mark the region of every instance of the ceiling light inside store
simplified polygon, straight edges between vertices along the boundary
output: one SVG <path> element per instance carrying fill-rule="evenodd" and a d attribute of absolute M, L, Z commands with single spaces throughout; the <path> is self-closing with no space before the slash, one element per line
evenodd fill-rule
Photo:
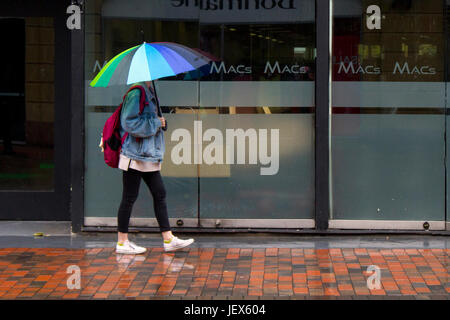
<path fill-rule="evenodd" d="M 304 47 L 294 47 L 294 54 L 304 54 L 306 52 L 306 48 Z"/>
<path fill-rule="evenodd" d="M 236 29 L 234 28 L 229 28 L 230 31 L 236 31 Z"/>

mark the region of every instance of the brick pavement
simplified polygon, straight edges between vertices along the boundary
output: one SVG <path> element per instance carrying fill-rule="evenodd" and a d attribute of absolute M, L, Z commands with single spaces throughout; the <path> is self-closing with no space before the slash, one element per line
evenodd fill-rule
<path fill-rule="evenodd" d="M 256 249 L 222 248 L 193 248 L 173 253 L 164 253 L 161 248 L 150 248 L 146 254 L 135 256 L 115 254 L 113 248 L 75 249 L 6 248 L 0 250 L 0 299 L 356 299 L 377 298 L 450 299 L 450 266 L 449 249 L 365 249 L 361 248 L 309 249 L 276 248 Z M 77 265 L 81 271 L 81 289 L 69 289 L 67 285 L 68 278 L 67 267 Z M 366 271 L 369 265 L 379 266 L 381 273 L 381 288 L 369 289 L 366 282 L 372 273 Z"/>

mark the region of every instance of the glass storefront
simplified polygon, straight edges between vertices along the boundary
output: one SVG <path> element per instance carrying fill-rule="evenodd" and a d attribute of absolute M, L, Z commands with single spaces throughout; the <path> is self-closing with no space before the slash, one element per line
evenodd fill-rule
<path fill-rule="evenodd" d="M 88 84 L 106 62 L 120 52 L 143 41 L 149 42 L 164 41 L 176 42 L 203 52 L 214 61 L 199 74 L 194 72 L 156 81 L 158 94 L 169 128 L 165 134 L 166 150 L 162 172 L 168 195 L 169 216 L 175 221 L 182 220 L 184 227 L 275 227 L 314 228 L 314 85 L 315 63 L 315 9 L 313 0 L 305 1 L 117 1 L 106 1 L 87 2 L 86 12 L 85 91 L 86 152 L 85 159 L 85 225 L 115 225 L 117 210 L 121 196 L 121 171 L 106 167 L 98 145 L 101 131 L 105 121 L 119 104 L 127 87 L 90 88 Z M 132 226 L 155 226 L 152 202 L 144 185 L 133 212 Z"/>
<path fill-rule="evenodd" d="M 120 103 L 127 86 L 92 88 L 88 84 L 104 65 L 119 52 L 143 42 L 169 41 L 179 43 L 200 51 L 213 60 L 210 65 L 198 71 L 158 80 L 156 84 L 161 105 L 170 128 L 165 134 L 166 150 L 162 172 L 167 191 L 170 218 L 173 226 L 215 228 L 315 228 L 315 146 L 316 0 L 166 0 L 144 1 L 97 0 L 85 2 L 85 184 L 84 225 L 89 226 L 115 226 L 122 188 L 121 171 L 106 167 L 98 145 L 104 123 Z M 450 128 L 446 118 L 449 93 L 449 16 L 450 0 L 334 0 L 332 5 L 331 34 L 332 46 L 330 130 L 330 207 L 329 228 L 348 229 L 387 229 L 444 230 L 449 217 L 446 204 L 447 145 L 446 134 Z M 142 184 L 132 217 L 132 226 L 156 226 L 152 201 L 146 186 Z"/>
<path fill-rule="evenodd" d="M 446 68 L 445 73 L 446 103 L 445 107 L 446 121 L 446 137 L 446 158 L 445 166 L 446 164 L 446 169 L 450 167 L 450 162 L 448 158 L 448 151 L 450 147 L 450 143 L 447 137 L 448 132 L 450 132 L 450 125 L 448 122 L 448 117 L 450 105 L 450 49 L 450 0 L 446 0 L 445 10 L 445 19 L 446 43 L 446 51 L 445 55 L 446 59 L 445 62 Z M 450 211 L 447 204 L 446 207 L 446 230 L 450 230 Z M 446 199 L 449 199 L 449 195 L 450 191 L 448 184 L 450 180 L 450 176 L 448 174 L 448 170 L 446 170 Z"/>
<path fill-rule="evenodd" d="M 445 147 L 446 111 L 445 54 L 446 49 L 445 24 L 445 8 L 442 0 L 421 1 L 417 0 L 402 1 L 396 0 L 371 1 L 361 0 L 338 1 L 333 1 L 333 44 L 332 141 L 331 145 L 332 161 L 332 209 L 330 226 L 338 228 L 364 228 L 370 225 L 376 228 L 397 229 L 405 228 L 412 229 L 421 228 L 424 221 L 428 221 L 432 229 L 445 229 Z"/>

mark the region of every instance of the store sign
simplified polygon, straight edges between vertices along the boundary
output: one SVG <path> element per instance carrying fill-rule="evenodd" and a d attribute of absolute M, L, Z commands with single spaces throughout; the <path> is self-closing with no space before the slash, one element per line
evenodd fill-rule
<path fill-rule="evenodd" d="M 359 64 L 355 64 L 351 62 L 346 65 L 344 62 L 340 62 L 340 65 L 338 71 L 339 74 L 343 72 L 347 74 L 349 73 L 356 74 L 360 74 L 358 73 L 365 74 L 381 74 L 381 69 L 382 68 L 371 65 L 363 66 Z"/>
<path fill-rule="evenodd" d="M 102 17 L 138 18 L 153 19 L 170 19 L 186 21 L 192 20 L 215 24 L 228 23 L 281 23 L 304 22 L 314 22 L 315 18 L 315 0 L 153 0 L 149 1 L 137 0 L 105 0 L 103 4 L 102 13 Z"/>
<path fill-rule="evenodd" d="M 205 164 L 209 165 L 218 164 L 235 164 L 235 158 L 237 159 L 236 164 L 246 164 L 255 165 L 259 164 L 265 166 L 260 168 L 260 175 L 274 175 L 278 173 L 279 167 L 279 129 L 270 129 L 270 154 L 268 151 L 268 129 L 255 129 L 251 128 L 244 131 L 242 128 L 232 129 L 225 129 L 225 136 L 220 129 L 210 128 L 203 132 L 202 121 L 194 121 L 194 131 L 193 141 L 189 129 L 178 128 L 173 131 L 171 137 L 171 142 L 178 142 L 173 148 L 171 154 L 171 160 L 175 165 L 188 164 Z M 204 147 L 205 142 L 208 144 Z"/>
<path fill-rule="evenodd" d="M 251 74 L 252 70 L 251 66 L 240 65 L 234 66 L 233 65 L 227 66 L 223 61 L 219 64 L 215 62 L 212 62 L 210 70 L 210 73 L 220 73 L 222 72 L 226 74 L 232 73 L 239 74 Z"/>
<path fill-rule="evenodd" d="M 275 61 L 273 64 L 269 61 L 267 61 L 265 66 L 264 73 L 268 73 L 272 74 L 277 73 L 282 74 L 286 73 L 297 74 L 303 74 L 308 72 L 309 71 L 309 67 L 305 66 L 301 66 L 296 64 L 294 65 L 280 65 L 278 61 Z"/>
<path fill-rule="evenodd" d="M 339 67 L 337 73 L 340 74 L 369 74 L 376 75 L 381 74 L 381 67 L 370 65 L 365 66 L 360 64 L 352 59 L 352 61 L 348 62 L 348 57 L 346 57 L 345 61 L 339 61 Z M 421 75 L 436 75 L 436 68 L 431 66 L 426 65 L 426 66 L 411 65 L 407 62 L 401 63 L 397 61 L 394 66 L 392 74 Z"/>
<path fill-rule="evenodd" d="M 406 62 L 401 66 L 399 62 L 396 62 L 395 65 L 394 69 L 393 74 L 400 73 L 398 74 L 403 74 L 405 73 L 409 75 L 414 75 L 412 74 L 421 75 L 432 75 L 436 74 L 436 70 L 434 67 L 428 66 L 420 66 L 414 65 L 416 66 L 411 66 Z"/>
<path fill-rule="evenodd" d="M 287 73 L 292 74 L 304 74 L 310 71 L 308 66 L 301 66 L 296 64 L 292 65 L 283 65 L 276 61 L 275 62 L 267 61 L 265 65 L 264 72 L 266 74 L 283 74 Z M 225 62 L 218 63 L 214 62 L 211 63 L 210 74 L 214 73 L 235 74 L 252 74 L 252 66 L 246 66 L 242 64 L 238 65 L 226 65 Z"/>
<path fill-rule="evenodd" d="M 101 65 L 99 60 L 96 60 L 94 64 L 94 65 L 92 73 L 96 73 L 98 70 L 98 72 L 101 71 L 102 68 L 106 65 L 108 61 L 106 60 L 104 60 L 103 65 Z"/>
<path fill-rule="evenodd" d="M 197 7 L 201 10 L 265 10 L 280 9 L 291 10 L 296 9 L 294 0 L 171 0 L 172 6 L 177 8 L 182 7 L 191 7 L 189 6 Z"/>

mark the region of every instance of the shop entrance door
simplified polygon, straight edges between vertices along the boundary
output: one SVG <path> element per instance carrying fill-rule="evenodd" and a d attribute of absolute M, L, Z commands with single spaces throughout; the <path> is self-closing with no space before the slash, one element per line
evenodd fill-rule
<path fill-rule="evenodd" d="M 70 146 L 68 142 L 70 123 L 70 83 L 67 77 L 69 62 L 68 32 L 59 26 L 64 26 L 64 6 L 58 1 L 4 1 L 0 6 L 0 37 L 4 45 L 1 52 L 2 70 L 0 77 L 0 183 L 0 220 L 70 220 L 69 206 L 70 188 Z"/>

